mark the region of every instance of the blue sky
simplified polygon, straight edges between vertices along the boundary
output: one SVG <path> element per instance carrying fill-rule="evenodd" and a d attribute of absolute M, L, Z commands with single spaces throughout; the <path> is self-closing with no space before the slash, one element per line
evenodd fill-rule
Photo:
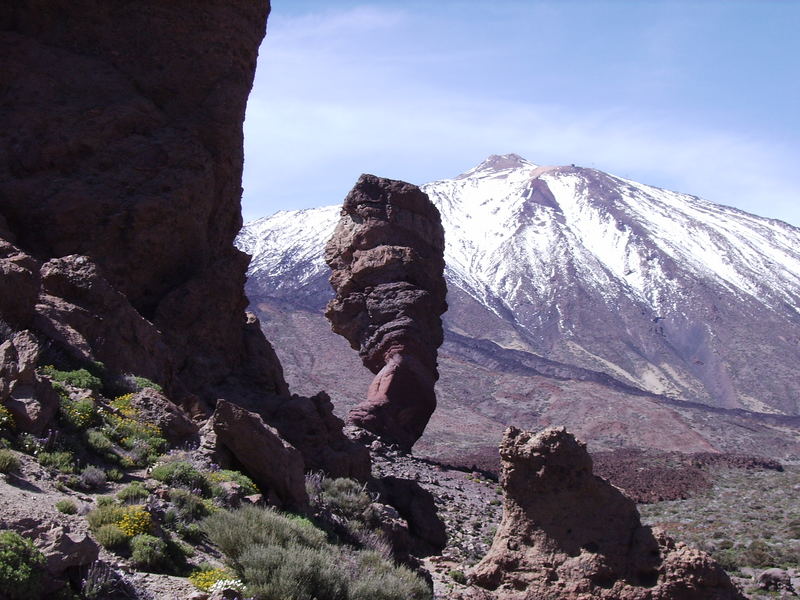
<path fill-rule="evenodd" d="M 577 163 L 646 183 L 695 195 L 800 226 L 800 3 L 792 0 L 714 1 L 593 0 L 458 2 L 446 1 L 331 2 L 295 0 L 274 0 L 245 123 L 244 219 L 249 220 L 281 210 L 339 203 L 362 171 L 421 184 L 463 173 L 489 155 L 514 152 L 540 165 Z"/>

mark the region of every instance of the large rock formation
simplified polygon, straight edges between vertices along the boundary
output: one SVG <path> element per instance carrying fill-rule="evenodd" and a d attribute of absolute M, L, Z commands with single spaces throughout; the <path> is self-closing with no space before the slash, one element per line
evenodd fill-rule
<path fill-rule="evenodd" d="M 550 428 L 536 434 L 511 427 L 506 430 L 500 449 L 502 460 L 501 482 L 506 494 L 503 518 L 489 553 L 473 570 L 472 582 L 492 592 L 478 592 L 472 597 L 514 600 L 581 600 L 586 599 L 631 600 L 743 600 L 720 566 L 706 554 L 676 542 L 663 533 L 641 525 L 635 503 L 606 481 L 592 474 L 592 461 L 584 445 L 563 429 Z"/>
<path fill-rule="evenodd" d="M 164 346 L 154 360 L 170 365 L 188 390 L 214 400 L 209 388 L 227 378 L 239 376 L 256 358 L 266 363 L 260 368 L 262 388 L 277 392 L 286 391 L 282 378 L 275 379 L 274 357 L 249 353 L 243 285 L 248 258 L 231 244 L 241 224 L 240 201 L 243 158 L 242 123 L 269 8 L 268 0 L 205 0 L 201 3 L 144 1 L 125 4 L 100 0 L 13 0 L 0 6 L 0 70 L 9 84 L 0 87 L 3 127 L 0 134 L 0 209 L 18 249 L 41 262 L 70 255 L 88 256 L 97 266 L 98 275 L 160 333 Z M 107 364 L 124 352 L 92 347 L 94 358 Z M 12 277 L 22 279 L 28 264 L 18 262 Z M 137 373 L 138 356 L 126 368 Z M 131 347 L 140 341 L 115 338 Z"/>
<path fill-rule="evenodd" d="M 269 10 L 269 0 L 233 0 L 108 2 L 103 0 L 13 0 L 0 4 L 0 115 L 0 345 L 26 329 L 42 344 L 43 361 L 63 363 L 62 368 L 91 367 L 113 374 L 133 373 L 160 383 L 169 398 L 197 415 L 207 415 L 220 397 L 256 410 L 306 457 L 306 465 L 364 477 L 370 472 L 368 454 L 348 441 L 324 399 L 291 397 L 278 360 L 253 315 L 247 315 L 243 289 L 248 256 L 234 248 L 233 240 L 241 225 L 240 201 L 243 158 L 242 122 Z M 18 414 L 27 418 L 29 430 L 40 432 L 51 405 L 36 396 L 30 368 L 20 373 L 16 342 L 3 348 L 0 402 L 9 403 L 18 395 Z"/>
<path fill-rule="evenodd" d="M 436 405 L 434 386 L 437 379 L 437 351 L 443 339 L 440 315 L 446 310 L 446 287 L 443 275 L 444 235 L 439 212 L 418 187 L 402 182 L 363 174 L 345 199 L 339 222 L 325 249 L 325 260 L 333 271 L 330 280 L 337 296 L 328 304 L 326 314 L 335 332 L 346 338 L 354 349 L 358 349 L 364 365 L 376 374 L 364 402 L 350 413 L 350 421 L 408 450 L 421 435 Z"/>

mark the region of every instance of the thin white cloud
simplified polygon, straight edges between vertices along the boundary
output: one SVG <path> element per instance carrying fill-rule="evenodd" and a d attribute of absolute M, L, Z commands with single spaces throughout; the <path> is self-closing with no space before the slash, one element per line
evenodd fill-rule
<path fill-rule="evenodd" d="M 440 41 L 431 60 L 426 60 L 418 42 L 412 36 L 416 22 L 405 12 L 372 7 L 295 19 L 274 24 L 249 106 L 246 125 L 245 218 L 250 219 L 284 208 L 338 203 L 362 170 L 421 183 L 463 172 L 489 154 L 516 152 L 535 162 L 591 166 L 647 183 L 701 196 L 713 201 L 800 224 L 797 191 L 800 187 L 796 150 L 743 132 L 718 130 L 668 111 L 642 111 L 592 104 L 590 88 L 585 99 L 545 103 L 548 93 L 531 85 L 531 97 L 508 97 L 504 90 L 483 87 L 479 71 L 488 67 L 475 48 L 450 47 Z M 476 65 L 475 81 L 453 81 L 441 67 L 449 61 Z M 533 65 L 519 77 L 534 77 L 538 66 Z"/>

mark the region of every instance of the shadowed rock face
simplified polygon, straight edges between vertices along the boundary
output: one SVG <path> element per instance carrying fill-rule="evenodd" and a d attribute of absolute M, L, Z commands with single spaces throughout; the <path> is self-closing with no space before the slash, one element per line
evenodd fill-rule
<path fill-rule="evenodd" d="M 243 156 L 242 122 L 270 6 L 267 0 L 208 0 L 201 2 L 147 0 L 120 3 L 101 0 L 14 0 L 0 6 L 0 69 L 9 85 L 0 86 L 0 106 L 4 125 L 0 130 L 0 210 L 15 240 L 2 236 L 38 262 L 71 255 L 86 255 L 96 264 L 103 279 L 160 332 L 176 374 L 190 391 L 213 401 L 209 388 L 227 378 L 240 376 L 256 360 L 262 361 L 260 383 L 265 390 L 285 392 L 285 384 L 271 364 L 275 356 L 250 355 L 243 288 L 248 258 L 231 244 L 241 225 L 240 203 Z M 26 264 L 13 265 L 17 279 L 23 278 Z"/>
<path fill-rule="evenodd" d="M 536 434 L 511 427 L 506 430 L 500 449 L 502 464 L 501 482 L 506 494 L 503 518 L 489 553 L 473 570 L 473 582 L 491 592 L 477 593 L 472 597 L 523 600 L 575 600 L 589 598 L 616 600 L 712 600 L 743 599 L 722 569 L 706 554 L 676 542 L 664 533 L 641 525 L 635 503 L 606 481 L 592 474 L 592 462 L 584 445 L 563 429 L 550 428 Z"/>
<path fill-rule="evenodd" d="M 354 349 L 358 349 L 363 362 L 376 376 L 369 388 L 366 401 L 351 411 L 349 421 L 409 450 L 423 432 L 436 406 L 437 352 L 443 338 L 440 315 L 446 310 L 443 251 L 444 235 L 439 213 L 423 191 L 410 184 L 363 174 L 345 199 L 340 220 L 325 249 L 325 260 L 333 271 L 330 281 L 337 295 L 328 305 L 326 313 L 334 331 L 346 338 Z"/>
<path fill-rule="evenodd" d="M 291 397 L 279 362 L 254 317 L 245 313 L 244 281 L 249 257 L 232 246 L 241 224 L 240 200 L 243 159 L 242 122 L 270 7 L 268 0 L 234 0 L 109 2 L 104 0 L 16 0 L 0 3 L 0 115 L 0 345 L 19 331 L 30 331 L 49 354 L 75 366 L 104 364 L 109 373 L 142 375 L 162 385 L 169 399 L 203 417 L 220 397 L 259 414 L 304 455 L 306 467 L 365 478 L 369 473 L 369 453 L 346 439 L 326 397 Z M 0 357 L 0 402 L 13 407 L 31 432 L 45 428 L 50 405 L 19 368 L 16 346 L 7 344 Z"/>

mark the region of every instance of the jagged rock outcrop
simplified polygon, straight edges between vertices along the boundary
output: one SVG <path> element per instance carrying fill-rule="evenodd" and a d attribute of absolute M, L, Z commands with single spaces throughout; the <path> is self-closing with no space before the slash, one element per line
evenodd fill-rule
<path fill-rule="evenodd" d="M 0 405 L 5 406 L 13 416 L 15 426 L 18 430 L 36 435 L 41 435 L 54 418 L 59 407 L 59 396 L 46 378 L 40 376 L 35 370 L 41 347 L 36 337 L 28 330 L 22 330 L 14 334 L 8 339 L 0 343 Z"/>
<path fill-rule="evenodd" d="M 158 426 L 166 439 L 173 444 L 178 444 L 189 441 L 198 435 L 198 425 L 188 418 L 186 414 L 172 403 L 164 394 L 152 388 L 147 387 L 132 395 L 130 402 L 131 406 L 142 421 Z"/>
<path fill-rule="evenodd" d="M 211 387 L 229 378 L 257 372 L 270 374 L 259 382 L 264 390 L 280 393 L 286 386 L 275 370 L 275 355 L 249 345 L 243 288 L 248 258 L 231 244 L 241 224 L 242 123 L 269 8 L 268 0 L 211 0 L 189 10 L 183 5 L 150 0 L 133 3 L 110 3 L 99 0 L 56 0 L 46 3 L 17 0 L 0 6 L 0 70 L 10 84 L 0 89 L 4 128 L 0 132 L 0 208 L 5 223 L 0 236 L 40 263 L 70 255 L 84 255 L 96 264 L 98 275 L 159 333 L 168 352 L 152 359 L 173 366 L 185 388 L 213 402 Z M 20 255 L 3 259 L 3 280 L 29 281 L 36 270 Z M 99 361 L 108 362 L 107 353 L 92 347 Z M 31 315 L 3 311 L 19 320 Z M 64 312 L 55 307 L 56 319 L 63 320 Z M 30 297 L 15 308 L 28 309 Z M 22 290 L 31 297 L 32 286 L 25 284 Z"/>
<path fill-rule="evenodd" d="M 436 405 L 434 386 L 437 379 L 437 351 L 443 339 L 440 315 L 446 311 L 446 287 L 443 275 L 444 235 L 439 212 L 419 188 L 404 182 L 363 174 L 345 199 L 339 222 L 325 249 L 325 260 L 333 271 L 330 281 L 337 295 L 328 305 L 326 313 L 334 331 L 346 338 L 354 349 L 358 349 L 364 365 L 376 375 L 367 393 L 366 401 L 351 411 L 349 421 L 409 450 L 421 435 Z"/>
<path fill-rule="evenodd" d="M 606 481 L 592 474 L 592 462 L 585 446 L 562 428 L 550 428 L 536 434 L 511 427 L 506 430 L 500 448 L 502 463 L 501 481 L 506 495 L 502 521 L 489 553 L 472 571 L 472 582 L 491 592 L 477 592 L 473 597 L 515 600 L 585 600 L 601 598 L 611 600 L 739 600 L 743 599 L 720 566 L 706 554 L 676 542 L 664 533 L 642 525 L 634 502 Z"/>
<path fill-rule="evenodd" d="M 369 454 L 344 436 L 325 399 L 290 396 L 280 363 L 253 315 L 246 314 L 245 273 L 249 258 L 232 244 L 241 224 L 242 124 L 269 9 L 269 0 L 206 0 L 197 6 L 146 0 L 126 4 L 99 0 L 16 0 L 0 5 L 0 69 L 9 85 L 0 86 L 0 262 L 0 344 L 17 332 L 30 328 L 41 340 L 48 360 L 61 359 L 67 369 L 102 363 L 107 373 L 141 375 L 161 385 L 167 397 L 199 418 L 208 415 L 219 397 L 248 406 L 268 421 L 305 456 L 307 466 L 366 478 L 369 473 Z M 7 387 L 15 384 L 8 368 Z"/>
<path fill-rule="evenodd" d="M 309 501 L 304 482 L 304 463 L 301 453 L 282 438 L 276 430 L 266 424 L 260 416 L 221 399 L 204 429 L 204 443 L 217 461 L 230 466 L 230 459 L 241 465 L 272 504 L 283 508 L 302 511 L 307 510 Z"/>

